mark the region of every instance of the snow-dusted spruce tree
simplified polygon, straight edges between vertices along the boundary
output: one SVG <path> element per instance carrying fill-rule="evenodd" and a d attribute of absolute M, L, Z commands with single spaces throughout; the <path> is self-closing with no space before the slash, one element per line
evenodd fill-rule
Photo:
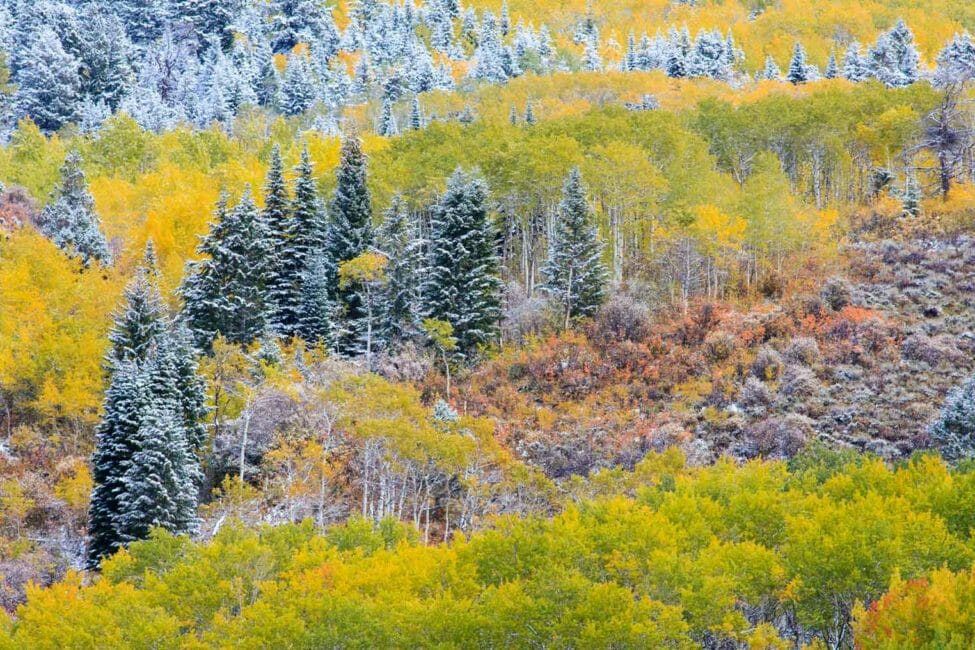
<path fill-rule="evenodd" d="M 199 44 L 206 44 L 214 40 L 225 49 L 229 48 L 233 35 L 230 26 L 233 19 L 239 11 L 242 4 L 241 0 L 170 0 L 170 16 L 173 21 L 193 34 Z"/>
<path fill-rule="evenodd" d="M 139 364 L 132 360 L 111 362 L 111 375 L 105 395 L 102 418 L 96 430 L 96 445 L 92 460 L 92 476 L 94 485 L 89 507 L 87 563 L 89 567 L 96 568 L 101 560 L 117 551 L 123 543 L 118 530 L 118 516 L 121 511 L 121 501 L 125 493 L 123 476 L 136 449 L 136 436 L 146 409 L 145 381 Z"/>
<path fill-rule="evenodd" d="M 938 446 L 946 459 L 954 461 L 975 457 L 975 376 L 949 392 L 938 419 L 930 428 L 929 434 L 934 444 Z"/>
<path fill-rule="evenodd" d="M 446 191 L 432 210 L 427 268 L 423 284 L 424 316 L 449 323 L 457 340 L 459 354 L 468 356 L 496 340 L 500 315 L 501 282 L 499 275 L 499 262 L 495 248 L 495 233 L 488 215 L 486 186 L 480 178 L 457 169 L 448 180 Z"/>
<path fill-rule="evenodd" d="M 389 98 L 385 98 L 382 105 L 380 118 L 377 128 L 377 132 L 380 136 L 389 137 L 398 135 L 399 131 L 395 115 L 394 116 L 392 103 Z"/>
<path fill-rule="evenodd" d="M 431 31 L 430 43 L 433 48 L 440 53 L 447 54 L 451 51 L 454 39 L 453 26 L 452 21 L 443 8 L 442 4 L 433 4 L 427 11 L 427 22 Z"/>
<path fill-rule="evenodd" d="M 586 42 L 583 58 L 583 68 L 587 71 L 601 71 L 603 68 L 603 62 L 599 52 L 599 45 L 598 40 L 593 39 Z"/>
<path fill-rule="evenodd" d="M 111 108 L 103 101 L 94 102 L 89 98 L 85 98 L 79 110 L 78 127 L 81 133 L 88 135 L 95 134 L 112 114 Z"/>
<path fill-rule="evenodd" d="M 199 476 L 198 451 L 202 448 L 207 434 L 202 421 L 206 413 L 204 385 L 196 373 L 196 356 L 183 329 L 170 325 L 159 289 L 151 244 L 144 262 L 125 291 L 123 304 L 117 313 L 109 338 L 112 345 L 106 361 L 110 376 L 104 404 L 104 413 L 97 429 L 96 448 L 92 458 L 94 487 L 90 503 L 88 565 L 93 568 L 128 541 L 144 538 L 149 529 L 134 525 L 134 517 L 174 508 L 172 517 L 152 515 L 147 525 L 163 525 L 174 533 L 193 531 Z M 179 480 L 166 482 L 158 476 L 176 475 Z M 161 453 L 165 462 L 155 463 Z"/>
<path fill-rule="evenodd" d="M 302 339 L 313 345 L 322 345 L 329 349 L 333 349 L 338 335 L 338 322 L 335 305 L 330 296 L 332 282 L 335 272 L 327 259 L 328 252 L 322 247 L 311 251 L 301 275 L 301 301 L 299 319 L 299 333 Z"/>
<path fill-rule="evenodd" d="M 665 71 L 668 76 L 674 78 L 684 78 L 689 76 L 689 58 L 692 47 L 690 36 L 686 26 L 680 33 L 675 29 L 671 28 L 668 37 L 668 49 L 665 67 Z"/>
<path fill-rule="evenodd" d="M 835 53 L 831 52 L 823 76 L 827 79 L 836 79 L 839 75 L 839 68 Z"/>
<path fill-rule="evenodd" d="M 294 240 L 295 236 L 294 222 L 291 216 L 287 184 L 284 176 L 283 163 L 279 146 L 275 145 L 272 150 L 264 188 L 263 222 L 267 225 L 269 240 L 269 257 L 267 265 L 267 290 L 269 326 L 279 336 L 289 338 L 297 333 L 299 301 L 299 277 L 304 263 L 295 253 Z"/>
<path fill-rule="evenodd" d="M 913 34 L 903 20 L 899 20 L 891 30 L 879 36 L 875 44 L 870 50 L 868 56 L 868 63 L 874 77 L 890 87 L 902 87 L 910 85 L 917 81 L 919 77 L 919 54 L 915 45 Z"/>
<path fill-rule="evenodd" d="M 93 197 L 89 193 L 84 173 L 81 167 L 82 161 L 81 156 L 75 150 L 68 154 L 61 170 L 61 178 L 52 195 L 52 200 L 43 210 L 38 219 L 38 227 L 41 232 L 69 254 L 78 257 L 86 267 L 94 260 L 107 264 L 111 262 L 111 256 L 106 239 L 100 229 L 100 220 L 95 210 Z"/>
<path fill-rule="evenodd" d="M 144 362 L 166 332 L 166 307 L 158 287 L 156 264 L 153 244 L 148 242 L 143 263 L 123 293 L 123 308 L 115 314 L 113 327 L 108 337 L 112 346 L 109 356 L 109 364 L 118 361 L 131 361 Z"/>
<path fill-rule="evenodd" d="M 313 166 L 308 148 L 303 147 L 298 164 L 294 169 L 295 177 L 290 208 L 294 235 L 289 254 L 293 259 L 288 263 L 295 268 L 303 269 L 312 251 L 321 249 L 326 240 L 328 227 L 325 209 L 318 191 Z"/>
<path fill-rule="evenodd" d="M 725 40 L 721 33 L 716 31 L 703 31 L 698 34 L 694 46 L 688 59 L 688 75 L 695 77 L 707 77 L 726 80 L 731 77 L 734 52 L 729 55 L 726 51 Z"/>
<path fill-rule="evenodd" d="M 603 244 L 600 239 L 579 169 L 575 168 L 570 173 L 564 184 L 558 219 L 550 242 L 548 258 L 542 269 L 544 281 L 542 289 L 560 305 L 565 327 L 569 327 L 572 318 L 590 316 L 596 312 L 605 299 L 608 279 L 608 272 L 602 260 Z"/>
<path fill-rule="evenodd" d="M 418 332 L 422 272 L 424 265 L 424 246 L 416 216 L 407 207 L 399 197 L 395 197 L 390 207 L 386 210 L 383 222 L 377 233 L 377 246 L 389 260 L 386 270 L 386 283 L 382 302 L 384 312 L 380 335 L 394 345 L 414 338 Z"/>
<path fill-rule="evenodd" d="M 419 130 L 423 128 L 424 122 L 421 105 L 418 97 L 414 95 L 411 101 L 410 124 L 410 130 Z"/>
<path fill-rule="evenodd" d="M 499 31 L 495 17 L 490 11 L 484 11 L 481 28 L 478 37 L 478 44 L 473 57 L 474 62 L 469 74 L 470 78 L 496 83 L 505 83 L 507 79 L 504 63 L 503 49 Z"/>
<path fill-rule="evenodd" d="M 846 79 L 853 82 L 861 82 L 869 79 L 872 75 L 869 63 L 863 53 L 862 46 L 859 42 L 855 41 L 848 46 L 842 61 L 842 76 Z"/>
<path fill-rule="evenodd" d="M 198 458 L 202 453 L 207 439 L 206 417 L 209 411 L 206 401 L 206 387 L 205 382 L 198 372 L 198 352 L 193 343 L 193 337 L 184 320 L 178 318 L 170 321 L 168 336 L 165 340 L 165 349 L 173 368 L 174 382 L 170 387 L 179 406 L 179 414 L 189 448 Z"/>
<path fill-rule="evenodd" d="M 969 33 L 957 35 L 942 49 L 937 58 L 937 71 L 936 80 L 941 86 L 959 83 L 963 83 L 975 78 L 975 43 Z"/>
<path fill-rule="evenodd" d="M 797 42 L 795 45 L 793 54 L 786 78 L 787 81 L 795 85 L 801 84 L 809 81 L 808 66 L 806 62 L 806 56 L 805 51 L 801 44 Z"/>
<path fill-rule="evenodd" d="M 330 40 L 334 39 L 334 48 L 338 46 L 338 35 L 330 12 L 323 3 L 316 0 L 273 0 L 270 7 L 273 14 L 271 29 L 273 34 L 273 48 L 275 53 L 288 53 L 299 43 L 309 43 L 325 39 Z"/>
<path fill-rule="evenodd" d="M 234 343 L 247 344 L 257 339 L 267 328 L 266 266 L 269 259 L 269 239 L 266 226 L 248 188 L 237 206 L 232 210 L 227 210 L 227 197 L 223 196 L 218 205 L 216 219 L 197 250 L 204 258 L 189 265 L 181 293 L 184 299 L 187 322 L 199 347 L 205 349 L 209 348 L 215 336 L 222 335 Z"/>
<path fill-rule="evenodd" d="M 79 61 L 81 93 L 91 101 L 107 103 L 113 110 L 118 107 L 128 88 L 134 82 L 134 73 L 132 65 L 133 48 L 121 20 L 109 9 L 90 3 L 80 10 L 79 19 L 85 28 L 78 31 L 78 43 L 73 53 Z"/>
<path fill-rule="evenodd" d="M 126 465 L 134 452 L 134 439 L 145 410 L 145 382 L 141 370 L 165 333 L 164 311 L 162 297 L 147 268 L 143 267 L 136 272 L 136 277 L 125 290 L 123 307 L 115 315 L 115 324 L 108 336 L 112 346 L 106 361 L 110 374 L 103 415 L 96 432 L 96 446 L 92 461 L 94 485 L 88 519 L 88 564 L 94 568 L 105 557 L 115 552 L 121 544 L 117 524 L 120 496 L 124 492 L 122 479 Z"/>
<path fill-rule="evenodd" d="M 422 93 L 435 89 L 437 80 L 437 73 L 433 59 L 426 47 L 417 39 L 411 36 L 410 43 L 404 60 L 406 84 L 413 93 Z"/>
<path fill-rule="evenodd" d="M 637 57 L 637 47 L 635 34 L 630 30 L 627 39 L 626 49 L 621 64 L 621 71 L 626 72 L 638 70 Z"/>
<path fill-rule="evenodd" d="M 366 316 L 361 296 L 355 286 L 338 287 L 337 269 L 341 264 L 357 257 L 368 250 L 373 242 L 371 197 L 367 186 L 367 165 L 361 142 L 357 134 L 352 134 L 343 139 L 337 173 L 337 185 L 329 211 L 331 219 L 329 223 L 326 245 L 328 260 L 333 269 L 330 284 L 330 293 L 340 320 L 339 328 L 340 332 L 336 347 L 339 353 L 348 356 L 355 356 L 362 352 L 359 334 Z"/>
<path fill-rule="evenodd" d="M 188 512 L 195 511 L 195 484 L 187 475 L 190 455 L 175 414 L 171 400 L 150 399 L 133 437 L 134 452 L 126 464 L 121 483 L 123 491 L 120 499 L 117 520 L 118 539 L 121 545 L 147 538 L 152 528 L 159 527 L 175 533 L 190 533 L 196 530 L 195 519 L 187 523 Z"/>
<path fill-rule="evenodd" d="M 278 104 L 282 113 L 289 116 L 294 116 L 302 114 L 312 106 L 318 94 L 313 76 L 306 57 L 300 54 L 293 54 L 288 57 L 285 71 L 279 94 Z"/>
<path fill-rule="evenodd" d="M 30 117 L 39 128 L 48 133 L 53 132 L 77 118 L 81 99 L 81 80 L 79 72 L 79 61 L 65 50 L 59 38 L 50 27 L 44 26 L 34 35 L 23 61 L 23 67 L 17 71 L 15 79 L 18 87 L 13 101 L 17 117 Z"/>
<path fill-rule="evenodd" d="M 902 212 L 905 216 L 916 217 L 920 214 L 921 208 L 921 201 L 923 197 L 920 187 L 913 173 L 906 174 L 903 190 L 899 193 L 902 203 Z"/>
<path fill-rule="evenodd" d="M 139 45 L 153 42 L 162 35 L 166 25 L 168 0 L 114 0 L 111 7 L 121 19 L 130 38 L 133 42 Z"/>
<path fill-rule="evenodd" d="M 202 481 L 198 457 L 192 439 L 196 433 L 186 428 L 186 415 L 180 389 L 179 350 L 169 336 L 163 338 L 146 366 L 142 369 L 146 393 L 144 413 L 134 436 L 134 452 L 122 478 L 123 493 L 117 518 L 119 538 L 124 543 L 146 538 L 152 527 L 162 527 L 173 533 L 194 533 L 199 525 L 196 511 L 198 490 Z"/>
<path fill-rule="evenodd" d="M 780 69 L 771 55 L 767 55 L 763 72 L 761 74 L 761 79 L 772 80 L 781 80 L 782 74 Z"/>

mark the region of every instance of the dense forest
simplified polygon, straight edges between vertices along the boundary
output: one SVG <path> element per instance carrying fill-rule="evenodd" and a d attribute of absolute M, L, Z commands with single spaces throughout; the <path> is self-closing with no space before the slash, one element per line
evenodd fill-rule
<path fill-rule="evenodd" d="M 657 0 L 544 2 L 460 0 L 0 0 L 0 648 L 755 648 L 970 648 L 975 641 L 975 43 L 975 6 L 966 0 Z"/>

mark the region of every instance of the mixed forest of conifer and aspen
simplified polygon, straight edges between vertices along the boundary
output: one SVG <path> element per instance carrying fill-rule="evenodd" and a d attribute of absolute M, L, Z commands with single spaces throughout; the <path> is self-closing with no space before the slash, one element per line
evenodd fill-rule
<path fill-rule="evenodd" d="M 0 649 L 257 648 L 692 648 L 723 650 L 965 649 L 975 647 L 975 36 L 975 2 L 953 0 L 0 0 Z"/>

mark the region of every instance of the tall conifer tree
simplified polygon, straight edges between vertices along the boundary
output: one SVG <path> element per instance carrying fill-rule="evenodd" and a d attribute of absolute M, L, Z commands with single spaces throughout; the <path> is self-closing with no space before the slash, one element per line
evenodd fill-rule
<path fill-rule="evenodd" d="M 86 267 L 93 259 L 104 263 L 111 263 L 111 257 L 107 241 L 100 229 L 100 220 L 95 210 L 94 199 L 88 189 L 80 154 L 74 151 L 69 153 L 61 170 L 61 178 L 52 195 L 52 202 L 44 208 L 38 221 L 39 230 L 61 248 L 80 259 Z"/>
<path fill-rule="evenodd" d="M 384 304 L 384 316 L 380 334 L 392 344 L 403 343 L 418 334 L 418 319 L 421 301 L 421 277 L 424 264 L 424 244 L 416 218 L 399 197 L 395 197 L 391 206 L 385 213 L 383 223 L 377 234 L 377 246 L 389 260 L 386 270 L 386 278 Z"/>
<path fill-rule="evenodd" d="M 366 158 L 362 150 L 361 140 L 353 133 L 343 141 L 337 173 L 337 184 L 330 211 L 331 220 L 329 225 L 326 247 L 330 269 L 330 295 L 340 320 L 337 351 L 342 354 L 352 356 L 362 353 L 359 333 L 367 316 L 359 290 L 354 286 L 338 287 L 337 270 L 341 263 L 354 259 L 369 249 L 373 242 L 371 197 L 366 183 L 367 179 Z"/>
<path fill-rule="evenodd" d="M 205 258 L 190 265 L 182 292 L 185 303 L 187 321 L 200 347 L 208 349 L 216 335 L 222 335 L 233 343 L 248 344 L 263 334 L 268 325 L 266 283 L 270 239 L 262 215 L 255 205 L 248 188 L 236 208 L 228 211 L 226 196 L 222 197 L 217 209 L 217 221 L 211 224 L 211 230 L 203 239 L 198 251 Z"/>
<path fill-rule="evenodd" d="M 550 243 L 549 256 L 541 271 L 545 280 L 542 288 L 560 304 L 566 328 L 574 317 L 593 315 L 605 299 L 608 274 L 602 259 L 603 244 L 600 240 L 591 209 L 587 201 L 580 171 L 576 168 L 571 171 L 564 185 L 562 200 L 559 209 L 559 219 Z"/>
<path fill-rule="evenodd" d="M 295 253 L 296 234 L 290 208 L 290 201 L 279 147 L 275 145 L 272 151 L 264 191 L 263 218 L 268 230 L 268 241 L 267 295 L 269 302 L 268 312 L 271 329 L 280 336 L 289 337 L 296 335 L 299 304 L 297 290 L 299 286 L 298 279 L 302 269 L 301 261 Z"/>
<path fill-rule="evenodd" d="M 496 340 L 501 311 L 500 304 L 501 281 L 499 275 L 499 262 L 496 252 L 496 234 L 488 215 L 486 187 L 482 180 L 459 169 L 448 180 L 447 189 L 433 210 L 430 228 L 428 267 L 423 286 L 424 316 L 451 323 L 460 354 L 469 355 Z"/>
<path fill-rule="evenodd" d="M 206 413 L 204 387 L 196 372 L 195 353 L 182 330 L 169 322 L 159 290 L 151 244 L 147 246 L 146 261 L 125 291 L 125 298 L 109 337 L 112 344 L 106 363 L 110 376 L 102 419 L 97 430 L 97 445 L 92 459 L 94 487 L 90 503 L 88 565 L 93 568 L 127 542 L 146 537 L 151 526 L 162 526 L 175 533 L 192 532 L 196 525 L 196 506 L 200 480 L 198 453 L 206 437 L 203 418 Z"/>
<path fill-rule="evenodd" d="M 809 79 L 809 75 L 807 67 L 805 50 L 800 43 L 796 43 L 786 78 L 789 82 L 795 85 L 806 83 Z"/>

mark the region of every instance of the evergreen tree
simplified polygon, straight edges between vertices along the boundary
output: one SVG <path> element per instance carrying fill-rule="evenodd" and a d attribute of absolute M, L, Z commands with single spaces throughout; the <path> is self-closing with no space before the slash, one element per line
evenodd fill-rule
<path fill-rule="evenodd" d="M 132 117 L 143 129 L 156 133 L 160 133 L 176 125 L 180 117 L 179 113 L 172 107 L 166 104 L 156 89 L 140 83 L 129 89 L 129 90 L 119 107 L 119 112 L 125 113 Z"/>
<path fill-rule="evenodd" d="M 160 527 L 174 533 L 192 533 L 196 530 L 195 510 L 196 502 L 195 485 L 188 475 L 191 459 L 171 401 L 161 400 L 149 400 L 132 440 L 134 450 L 121 479 L 124 498 L 120 499 L 117 528 L 119 542 L 123 544 L 147 538 L 152 527 Z"/>
<path fill-rule="evenodd" d="M 265 204 L 263 211 L 263 219 L 269 234 L 269 258 L 267 272 L 267 294 L 269 302 L 269 323 L 271 330 L 283 337 L 291 337 L 297 333 L 299 302 L 298 291 L 300 287 L 298 277 L 303 268 L 303 260 L 300 255 L 296 255 L 294 222 L 291 217 L 290 204 L 279 145 L 275 145 L 272 151 L 264 189 Z"/>
<path fill-rule="evenodd" d="M 223 335 L 229 341 L 240 344 L 248 344 L 263 334 L 267 326 L 266 267 L 270 256 L 268 232 L 260 213 L 255 205 L 248 189 L 234 210 L 227 210 L 227 196 L 222 197 L 216 212 L 217 219 L 197 250 L 205 259 L 190 264 L 181 294 L 184 298 L 187 322 L 200 348 L 208 349 L 217 335 Z"/>
<path fill-rule="evenodd" d="M 945 401 L 938 419 L 928 431 L 933 443 L 939 447 L 943 456 L 951 462 L 975 457 L 975 376 L 951 391 Z"/>
<path fill-rule="evenodd" d="M 33 38 L 23 64 L 16 77 L 18 88 L 13 100 L 18 117 L 30 117 L 39 128 L 48 133 L 54 132 L 66 124 L 77 119 L 80 106 L 81 91 L 80 64 L 76 58 L 66 52 L 55 32 L 45 25 Z"/>
<path fill-rule="evenodd" d="M 411 102 L 410 125 L 410 130 L 419 130 L 423 128 L 423 118 L 421 106 L 418 98 L 415 94 Z"/>
<path fill-rule="evenodd" d="M 78 127 L 83 134 L 90 135 L 97 132 L 112 114 L 111 108 L 104 101 L 93 102 L 90 98 L 86 98 L 82 104 L 79 113 Z"/>
<path fill-rule="evenodd" d="M 232 40 L 232 33 L 230 26 L 233 19 L 240 11 L 243 4 L 242 0 L 170 0 L 170 17 L 173 22 L 180 25 L 193 35 L 199 44 L 207 44 L 214 38 L 223 49 L 229 48 Z"/>
<path fill-rule="evenodd" d="M 836 79 L 839 75 L 839 69 L 835 54 L 831 52 L 823 76 L 827 79 Z"/>
<path fill-rule="evenodd" d="M 548 26 L 544 24 L 540 27 L 539 34 L 539 46 L 538 51 L 540 56 L 545 60 L 549 59 L 555 52 L 552 38 Z"/>
<path fill-rule="evenodd" d="M 537 121 L 534 113 L 533 104 L 530 98 L 526 102 L 526 106 L 524 118 L 525 123 L 529 125 L 534 125 Z"/>
<path fill-rule="evenodd" d="M 902 211 L 905 216 L 916 217 L 920 214 L 921 208 L 921 201 L 923 197 L 919 185 L 911 172 L 905 175 L 905 184 L 904 189 L 901 195 L 902 203 Z"/>
<path fill-rule="evenodd" d="M 587 71 L 601 71 L 603 68 L 603 63 L 599 51 L 599 45 L 597 40 L 594 39 L 587 41 L 584 53 L 584 69 Z"/>
<path fill-rule="evenodd" d="M 280 88 L 279 105 L 281 110 L 285 115 L 292 116 L 300 115 L 309 109 L 313 104 L 317 95 L 314 81 L 306 57 L 300 54 L 296 54 L 288 57 L 283 81 Z"/>
<path fill-rule="evenodd" d="M 437 80 L 437 74 L 432 57 L 424 45 L 415 39 L 411 39 L 411 43 L 406 54 L 405 67 L 406 65 L 405 75 L 408 87 L 415 94 L 426 92 L 435 89 Z"/>
<path fill-rule="evenodd" d="M 94 101 L 104 102 L 114 110 L 118 107 L 128 88 L 134 80 L 134 73 L 130 62 L 132 46 L 122 23 L 116 15 L 93 4 L 85 6 L 81 16 L 86 28 L 79 33 L 79 44 L 75 53 L 80 65 L 81 93 Z"/>
<path fill-rule="evenodd" d="M 323 248 L 313 250 L 301 275 L 301 306 L 299 324 L 299 334 L 305 340 L 314 344 L 321 344 L 330 349 L 334 349 L 338 336 L 337 311 L 330 295 L 330 289 L 335 273 L 334 268 L 328 262 L 327 251 Z"/>
<path fill-rule="evenodd" d="M 367 184 L 366 159 L 358 136 L 353 134 L 343 140 L 337 174 L 337 184 L 330 210 L 331 220 L 329 226 L 326 245 L 328 261 L 332 266 L 329 293 L 341 320 L 337 350 L 340 354 L 351 356 L 361 353 L 358 335 L 367 316 L 364 309 L 362 298 L 355 287 L 338 288 L 337 270 L 341 263 L 354 259 L 369 249 L 372 244 L 372 213 L 371 200 Z"/>
<path fill-rule="evenodd" d="M 288 53 L 299 43 L 326 43 L 332 55 L 337 51 L 339 38 L 330 11 L 323 3 L 316 0 L 274 0 L 273 7 L 275 14 L 272 27 L 273 37 L 273 48 L 275 53 Z"/>
<path fill-rule="evenodd" d="M 668 76 L 672 78 L 686 78 L 689 74 L 689 64 L 688 60 L 691 49 L 690 37 L 686 29 L 679 33 L 674 30 L 670 33 L 668 52 L 665 67 L 665 71 Z"/>
<path fill-rule="evenodd" d="M 387 137 L 391 137 L 397 135 L 399 131 L 395 116 L 393 112 L 393 108 L 392 103 L 388 97 L 383 102 L 379 123 L 377 128 L 377 132 L 380 136 Z"/>
<path fill-rule="evenodd" d="M 518 112 L 516 107 L 513 103 L 510 107 L 509 116 L 509 121 L 512 126 L 517 126 L 519 121 L 519 117 Z"/>
<path fill-rule="evenodd" d="M 371 81 L 371 70 L 369 64 L 368 57 L 363 54 L 359 59 L 354 69 L 353 78 L 352 91 L 357 95 L 367 95 Z"/>
<path fill-rule="evenodd" d="M 903 87 L 914 83 L 919 78 L 919 54 L 915 45 L 913 34 L 903 20 L 899 20 L 888 33 L 881 34 L 874 46 L 870 50 L 868 60 L 869 65 L 874 76 L 889 87 Z"/>
<path fill-rule="evenodd" d="M 167 17 L 167 0 L 114 0 L 112 4 L 114 11 L 122 20 L 130 39 L 137 44 L 145 44 L 153 42 L 161 36 L 164 30 Z"/>
<path fill-rule="evenodd" d="M 399 197 L 395 197 L 390 207 L 385 213 L 383 223 L 377 234 L 377 246 L 388 259 L 384 300 L 384 316 L 380 334 L 382 338 L 395 344 L 414 338 L 418 331 L 417 321 L 421 302 L 421 276 L 424 263 L 424 248 L 420 230 L 415 218 Z"/>
<path fill-rule="evenodd" d="M 146 538 L 151 528 L 158 526 L 174 533 L 194 533 L 199 525 L 196 511 L 198 491 L 202 483 L 198 454 L 206 435 L 200 417 L 204 414 L 202 385 L 194 375 L 190 384 L 184 383 L 185 360 L 183 347 L 178 339 L 171 335 L 163 337 L 143 371 L 146 393 L 144 413 L 133 439 L 134 452 L 122 478 L 125 493 L 117 518 L 118 531 L 121 541 L 128 542 Z M 189 369 L 195 371 L 194 361 Z M 191 396 L 186 390 L 195 391 Z"/>
<path fill-rule="evenodd" d="M 481 347 L 491 344 L 497 337 L 500 314 L 500 292 L 499 263 L 495 248 L 496 235 L 487 211 L 487 191 L 483 181 L 458 169 L 448 180 L 446 191 L 432 211 L 428 264 L 423 286 L 424 316 L 449 323 L 458 342 L 458 350 L 461 355 L 472 355 Z"/>
<path fill-rule="evenodd" d="M 975 77 L 975 43 L 969 33 L 957 35 L 942 49 L 937 58 L 937 68 L 936 81 L 943 86 L 958 83 L 964 83 Z"/>
<path fill-rule="evenodd" d="M 732 71 L 731 64 L 734 55 L 733 50 L 730 56 L 726 51 L 725 40 L 719 31 L 703 31 L 699 33 L 687 62 L 687 72 L 689 76 L 700 77 L 708 77 L 716 79 L 729 79 Z"/>
<path fill-rule="evenodd" d="M 109 338 L 112 344 L 106 364 L 110 374 L 103 415 L 97 430 L 97 445 L 92 458 L 94 485 L 90 506 L 88 564 L 92 569 L 126 542 L 147 537 L 150 526 L 160 525 L 175 533 L 193 532 L 196 524 L 196 499 L 201 480 L 198 454 L 205 442 L 205 390 L 196 370 L 196 357 L 183 327 L 169 324 L 159 289 L 154 251 L 149 243 L 144 262 L 125 292 L 125 302 L 117 314 Z"/>
<path fill-rule="evenodd" d="M 310 257 L 325 246 L 328 235 L 328 226 L 324 207 L 318 192 L 313 164 L 306 146 L 302 151 L 299 163 L 294 170 L 295 176 L 293 195 L 290 209 L 294 236 L 289 251 L 290 259 L 287 263 L 289 269 L 295 269 L 295 275 L 299 277 L 306 267 Z"/>
<path fill-rule="evenodd" d="M 806 55 L 804 49 L 801 44 L 797 42 L 795 46 L 787 75 L 786 80 L 794 85 L 805 83 L 809 80 L 808 66 L 806 62 Z"/>
<path fill-rule="evenodd" d="M 762 73 L 762 78 L 768 80 L 781 80 L 781 71 L 772 57 L 769 54 L 766 58 L 764 69 Z"/>
<path fill-rule="evenodd" d="M 495 17 L 487 10 L 484 14 L 477 47 L 474 53 L 474 63 L 469 74 L 472 78 L 495 83 L 506 83 L 508 76 L 505 70 L 504 54 L 500 36 Z"/>
<path fill-rule="evenodd" d="M 548 259 L 542 269 L 544 279 L 543 290 L 560 303 L 566 328 L 574 317 L 594 315 L 604 300 L 608 276 L 607 270 L 602 260 L 603 245 L 599 238 L 592 211 L 586 199 L 586 194 L 579 169 L 575 168 L 570 172 L 563 189 L 563 195 L 559 210 L 559 219 L 550 243 Z"/>
<path fill-rule="evenodd" d="M 859 42 L 854 41 L 848 47 L 844 55 L 842 63 L 843 67 L 842 76 L 848 80 L 857 83 L 869 79 L 872 75 L 869 64 L 863 55 L 862 51 L 862 47 Z"/>
<path fill-rule="evenodd" d="M 147 406 L 146 399 L 145 381 L 139 364 L 133 360 L 112 361 L 111 376 L 105 395 L 103 415 L 96 431 L 96 446 L 92 461 L 94 487 L 90 500 L 88 530 L 88 566 L 95 569 L 103 558 L 111 555 L 120 548 L 124 540 L 119 536 L 118 517 L 126 494 L 124 475 L 136 450 L 136 436 Z"/>
<path fill-rule="evenodd" d="M 106 240 L 100 229 L 100 220 L 94 208 L 94 200 L 88 190 L 84 173 L 81 167 L 81 156 L 74 150 L 67 157 L 61 169 L 61 179 L 52 194 L 52 200 L 41 213 L 38 219 L 38 229 L 58 246 L 72 255 L 79 257 L 84 265 L 88 266 L 93 259 L 107 265 L 112 260 Z"/>
<path fill-rule="evenodd" d="M 124 308 L 115 315 L 113 327 L 108 337 L 112 347 L 109 359 L 113 361 L 134 361 L 143 362 L 158 344 L 166 331 L 166 308 L 158 286 L 158 273 L 155 267 L 154 250 L 150 241 L 146 250 L 145 262 L 137 271 L 135 277 L 128 285 L 123 294 Z"/>
<path fill-rule="evenodd" d="M 633 71 L 638 69 L 636 40 L 633 32 L 631 31 L 628 36 L 625 54 L 620 68 L 624 71 Z"/>

